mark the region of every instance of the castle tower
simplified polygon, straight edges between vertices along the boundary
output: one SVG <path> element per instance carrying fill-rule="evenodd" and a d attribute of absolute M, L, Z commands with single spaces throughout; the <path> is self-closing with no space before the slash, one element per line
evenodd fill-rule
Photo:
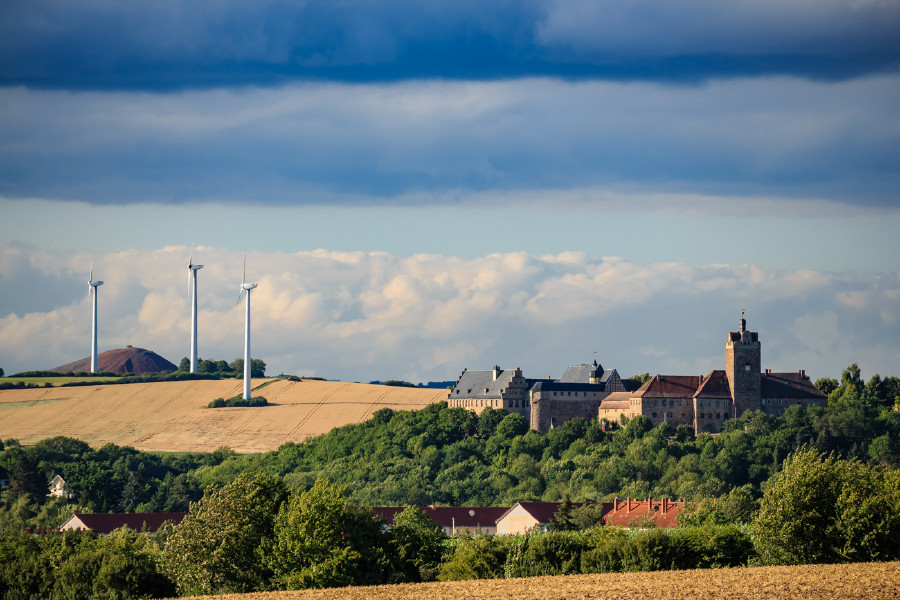
<path fill-rule="evenodd" d="M 743 312 L 742 310 L 739 332 L 729 332 L 725 348 L 726 352 L 725 369 L 730 388 L 733 405 L 732 417 L 740 417 L 746 410 L 759 409 L 761 394 L 761 347 L 758 336 L 758 332 L 747 331 Z"/>

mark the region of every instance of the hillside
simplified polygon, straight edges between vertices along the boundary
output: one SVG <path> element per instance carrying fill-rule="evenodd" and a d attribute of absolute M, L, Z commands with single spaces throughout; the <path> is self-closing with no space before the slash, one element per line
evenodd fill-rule
<path fill-rule="evenodd" d="M 26 445 L 46 438 L 62 435 L 82 439 L 96 448 L 110 442 L 149 451 L 212 451 L 225 445 L 238 452 L 260 452 L 274 449 L 288 441 L 299 442 L 342 425 L 364 421 L 379 409 L 412 410 L 446 399 L 446 390 L 424 389 L 322 381 L 259 380 L 254 389 L 269 400 L 270 406 L 255 408 L 205 408 L 212 399 L 240 394 L 242 380 L 219 380 L 66 387 L 14 390 L 0 390 L 0 439 L 16 438 Z"/>
<path fill-rule="evenodd" d="M 497 580 L 487 580 L 274 592 L 193 597 L 199 600 L 350 600 L 410 599 L 453 600 L 460 598 L 484 600 L 560 600 L 578 598 L 590 598 L 596 600 L 643 600 L 651 598 L 681 599 L 790 600 L 801 598 L 809 600 L 838 598 L 864 600 L 881 600 L 900 596 L 900 583 L 897 578 L 900 562 L 723 569 L 699 569 L 695 570 L 560 576 Z"/>
<path fill-rule="evenodd" d="M 176 370 L 177 366 L 154 352 L 141 348 L 128 347 L 119 349 L 108 350 L 98 355 L 98 371 L 102 372 L 123 373 L 132 373 L 136 375 L 147 373 L 172 372 Z M 85 358 L 48 370 L 59 373 L 80 372 L 90 372 L 90 356 Z"/>

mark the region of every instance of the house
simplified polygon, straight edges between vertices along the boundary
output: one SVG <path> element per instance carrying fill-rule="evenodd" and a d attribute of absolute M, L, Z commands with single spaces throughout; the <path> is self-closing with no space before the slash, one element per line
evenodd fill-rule
<path fill-rule="evenodd" d="M 416 507 L 430 517 L 433 522 L 440 526 L 446 535 L 452 535 L 464 529 L 472 533 L 497 534 L 496 520 L 506 511 L 508 507 L 458 507 L 429 505 L 429 506 Z M 396 515 L 402 512 L 407 507 L 371 507 L 374 513 L 384 517 L 389 526 L 393 525 Z"/>
<path fill-rule="evenodd" d="M 178 525 L 188 513 L 176 512 L 162 512 L 160 513 L 75 513 L 59 527 L 57 531 L 71 531 L 86 530 L 105 535 L 124 526 L 137 531 L 145 531 L 156 532 L 166 521 Z"/>
<path fill-rule="evenodd" d="M 65 491 L 65 480 L 58 474 L 50 481 L 48 496 L 52 496 L 66 498 L 70 497 L 72 493 Z"/>
<path fill-rule="evenodd" d="M 650 525 L 657 527 L 673 527 L 677 525 L 677 519 L 686 504 L 684 500 L 673 501 L 665 498 L 657 502 L 649 498 L 645 500 L 634 500 L 629 498 L 623 501 L 616 498 L 613 502 L 610 511 L 604 515 L 604 524 L 608 526 L 633 527 L 639 527 Z"/>
<path fill-rule="evenodd" d="M 555 516 L 562 502 L 517 502 L 500 516 L 496 522 L 498 534 L 523 534 L 534 528 L 545 531 L 550 523 L 554 521 Z M 602 512 L 604 514 L 613 507 L 611 503 L 603 503 Z M 573 508 L 578 508 L 583 506 L 587 503 L 572 503 Z"/>

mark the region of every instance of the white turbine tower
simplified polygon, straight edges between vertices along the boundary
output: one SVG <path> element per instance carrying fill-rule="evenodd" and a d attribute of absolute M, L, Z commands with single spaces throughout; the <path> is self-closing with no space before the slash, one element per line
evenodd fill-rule
<path fill-rule="evenodd" d="M 189 283 L 191 302 L 191 341 L 190 364 L 190 373 L 197 373 L 198 350 L 197 343 L 197 271 L 203 267 L 203 265 L 195 265 L 192 261 L 192 250 L 191 250 L 188 267 L 189 271 Z"/>
<path fill-rule="evenodd" d="M 258 283 L 250 283 L 246 282 L 246 254 L 245 252 L 244 265 L 239 295 L 236 305 L 240 303 L 242 297 L 246 292 L 245 333 L 244 358 L 244 385 L 243 398 L 248 401 L 251 397 L 251 356 L 250 333 L 250 318 L 251 314 L 250 303 L 250 292 L 257 287 Z"/>
<path fill-rule="evenodd" d="M 91 356 L 91 373 L 97 373 L 98 366 L 97 341 L 97 288 L 105 282 L 101 281 L 93 281 L 93 274 L 92 261 L 91 263 L 89 282 L 89 294 L 92 299 L 92 333 Z"/>

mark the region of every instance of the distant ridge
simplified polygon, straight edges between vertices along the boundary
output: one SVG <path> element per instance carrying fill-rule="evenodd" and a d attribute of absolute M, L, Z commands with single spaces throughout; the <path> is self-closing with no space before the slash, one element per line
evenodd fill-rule
<path fill-rule="evenodd" d="M 125 347 L 127 348 L 109 350 L 98 355 L 98 371 L 118 373 L 132 373 L 136 375 L 159 372 L 173 372 L 177 370 L 177 366 L 154 352 L 143 348 Z M 90 372 L 90 357 L 86 357 L 77 361 L 48 370 L 59 373 L 78 372 Z"/>

